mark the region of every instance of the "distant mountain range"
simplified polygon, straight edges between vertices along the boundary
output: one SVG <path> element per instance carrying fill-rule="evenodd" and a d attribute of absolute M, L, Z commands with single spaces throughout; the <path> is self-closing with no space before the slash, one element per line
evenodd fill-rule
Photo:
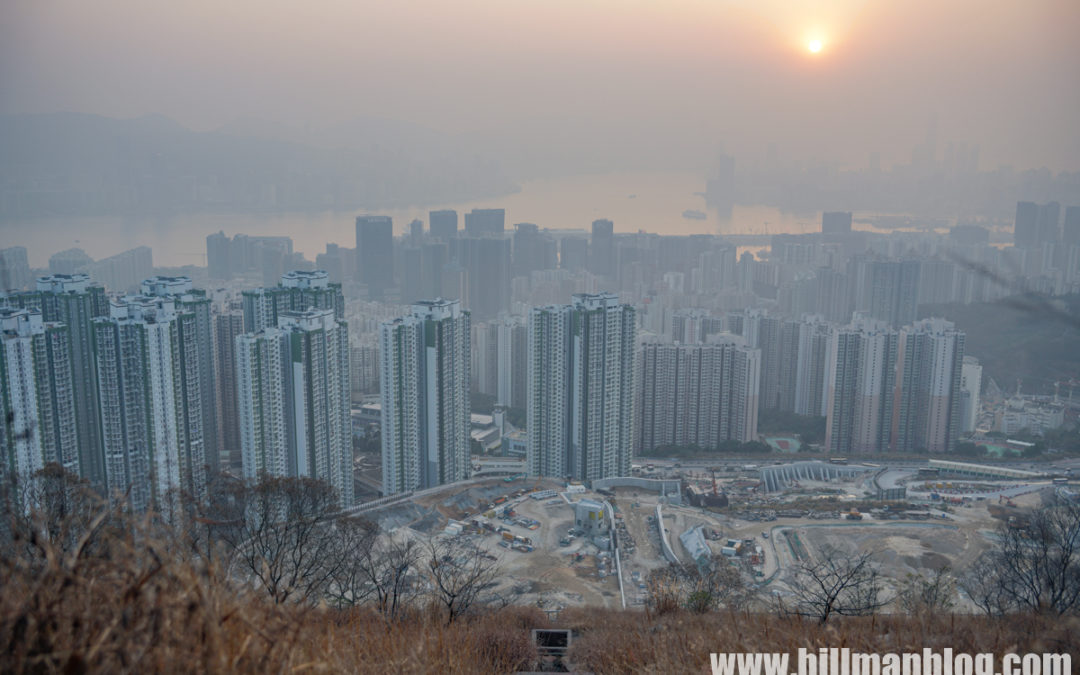
<path fill-rule="evenodd" d="M 460 201 L 509 193 L 517 188 L 496 163 L 433 131 L 404 123 L 365 118 L 316 133 L 291 129 L 256 120 L 241 120 L 210 132 L 195 132 L 166 117 L 153 115 L 132 119 L 114 119 L 77 112 L 35 115 L 0 116 L 0 220 L 58 216 L 169 214 L 194 212 L 285 211 L 376 209 Z"/>

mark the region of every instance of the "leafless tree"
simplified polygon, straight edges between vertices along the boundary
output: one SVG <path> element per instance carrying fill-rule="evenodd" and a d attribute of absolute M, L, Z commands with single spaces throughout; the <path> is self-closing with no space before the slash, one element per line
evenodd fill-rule
<path fill-rule="evenodd" d="M 650 573 L 647 584 L 649 609 L 654 613 L 662 614 L 682 607 L 696 613 L 704 613 L 726 607 L 742 605 L 749 599 L 751 592 L 745 581 L 738 562 L 723 556 L 714 556 L 704 564 L 688 565 L 672 564 Z"/>
<path fill-rule="evenodd" d="M 317 601 L 328 584 L 338 560 L 334 553 L 332 522 L 339 514 L 336 491 L 325 482 L 309 478 L 264 477 L 255 484 L 244 489 L 242 519 L 238 526 L 227 528 L 223 534 L 231 550 L 231 554 L 242 570 L 268 593 L 275 603 Z"/>
<path fill-rule="evenodd" d="M 990 551 L 979 557 L 965 572 L 959 581 L 959 586 L 976 606 L 989 616 L 1000 616 L 1018 609 L 1017 604 L 999 578 L 1001 571 L 998 563 L 999 551 Z"/>
<path fill-rule="evenodd" d="M 824 623 L 833 615 L 871 615 L 892 601 L 884 595 L 880 574 L 872 560 L 873 552 L 867 552 L 851 556 L 831 546 L 825 546 L 814 560 L 804 561 L 794 568 L 792 577 L 787 581 L 795 597 L 795 605 L 789 611 L 801 616 L 813 617 Z"/>
<path fill-rule="evenodd" d="M 339 606 L 353 606 L 361 604 L 376 593 L 376 587 L 367 573 L 367 563 L 372 560 L 372 551 L 379 536 L 378 525 L 364 518 L 351 517 L 338 519 L 334 524 L 332 533 L 333 547 L 331 554 L 334 559 L 330 572 L 325 596 Z"/>
<path fill-rule="evenodd" d="M 186 547 L 188 554 L 201 561 L 212 562 L 222 553 L 220 549 L 228 547 L 229 542 L 242 541 L 245 522 L 245 510 L 248 499 L 249 488 L 242 479 L 226 473 L 209 472 L 207 478 L 206 496 L 200 500 L 189 494 L 184 496 L 185 518 L 179 537 Z"/>
<path fill-rule="evenodd" d="M 377 610 L 386 618 L 392 620 L 397 617 L 399 611 L 410 603 L 417 589 L 416 584 L 422 550 L 412 539 L 391 534 L 376 537 L 371 545 L 361 550 L 357 562 L 358 582 L 368 592 L 366 597 L 373 599 Z"/>
<path fill-rule="evenodd" d="M 914 616 L 924 616 L 951 610 L 955 606 L 957 582 L 948 566 L 943 566 L 927 575 L 909 574 L 902 584 L 896 599 L 905 613 Z"/>
<path fill-rule="evenodd" d="M 15 486 L 9 483 L 0 492 L 0 509 L 2 516 L 0 539 L 7 555 L 18 555 L 27 560 L 44 559 L 47 555 L 64 555 L 76 548 L 93 547 L 110 516 L 108 503 L 91 488 L 88 482 L 65 470 L 59 464 L 51 463 L 35 473 L 23 485 Z"/>
<path fill-rule="evenodd" d="M 979 578 L 969 580 L 964 587 L 977 605 L 989 614 L 1000 614 L 1015 609 L 1057 614 L 1080 612 L 1080 503 L 1061 503 L 1034 512 L 1028 518 L 1001 525 L 998 531 L 998 547 L 986 556 Z"/>
<path fill-rule="evenodd" d="M 434 600 L 444 608 L 448 624 L 480 602 L 484 590 L 493 583 L 498 573 L 498 561 L 464 537 L 460 536 L 437 538 L 429 541 L 425 550 L 425 564 L 431 584 Z"/>

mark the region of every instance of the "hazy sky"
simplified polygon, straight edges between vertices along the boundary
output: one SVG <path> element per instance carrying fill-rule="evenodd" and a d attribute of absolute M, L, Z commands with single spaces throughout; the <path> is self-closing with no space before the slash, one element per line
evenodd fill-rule
<path fill-rule="evenodd" d="M 243 116 L 316 127 L 362 115 L 404 120 L 481 142 L 490 150 L 548 155 L 628 154 L 662 161 L 683 157 L 693 166 L 721 145 L 741 157 L 763 157 L 767 143 L 775 142 L 782 158 L 815 157 L 864 166 L 871 151 L 879 151 L 885 164 L 908 159 L 932 116 L 937 118 L 939 153 L 947 140 L 980 144 L 983 169 L 1005 163 L 1080 171 L 1080 3 L 1076 0 L 836 0 L 821 3 L 792 0 L 304 0 L 4 0 L 0 6 L 0 110 L 7 112 L 81 111 L 121 117 L 161 112 L 194 129 L 210 129 Z M 814 56 L 805 45 L 819 38 L 825 47 Z"/>

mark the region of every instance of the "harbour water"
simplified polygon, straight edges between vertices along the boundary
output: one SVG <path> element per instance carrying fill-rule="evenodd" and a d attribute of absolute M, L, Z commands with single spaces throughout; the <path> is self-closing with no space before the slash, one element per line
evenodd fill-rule
<path fill-rule="evenodd" d="M 459 211 L 459 226 L 463 227 L 463 214 L 474 208 L 505 208 L 507 229 L 520 222 L 535 223 L 542 228 L 588 230 L 593 219 L 611 218 L 616 232 L 649 232 L 673 235 L 700 234 L 763 234 L 812 232 L 820 228 L 820 213 L 791 214 L 771 207 L 737 205 L 726 215 L 705 204 L 705 179 L 697 173 L 619 173 L 613 174 L 574 176 L 525 182 L 518 192 L 494 198 L 466 202 L 370 211 L 392 216 L 396 233 L 403 233 L 415 217 L 427 222 L 428 211 L 445 208 Z M 205 265 L 205 236 L 220 230 L 227 234 L 282 235 L 293 237 L 294 249 L 312 261 L 328 242 L 350 247 L 355 245 L 354 216 L 369 211 L 359 210 L 352 212 L 326 212 L 227 214 L 196 213 L 166 217 L 116 218 L 105 217 L 44 219 L 0 225 L 0 247 L 26 246 L 33 267 L 46 267 L 50 254 L 78 246 L 96 260 L 139 245 L 152 247 L 155 266 Z M 704 212 L 706 218 L 685 218 L 683 212 L 689 210 Z"/>

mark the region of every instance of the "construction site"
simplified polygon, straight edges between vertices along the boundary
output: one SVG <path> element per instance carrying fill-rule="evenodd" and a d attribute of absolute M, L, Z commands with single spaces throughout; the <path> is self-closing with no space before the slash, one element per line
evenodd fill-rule
<path fill-rule="evenodd" d="M 554 613 L 568 606 L 636 607 L 646 604 L 649 573 L 670 564 L 734 564 L 760 598 L 789 594 L 787 570 L 831 550 L 852 554 L 870 552 L 885 578 L 897 580 L 943 568 L 962 570 L 992 545 L 996 528 L 1022 521 L 1030 511 L 1058 498 L 1072 498 L 1071 471 L 1061 475 L 930 461 L 899 466 L 805 462 L 758 466 L 745 464 L 681 466 L 673 462 L 635 465 L 635 476 L 596 482 L 593 486 L 516 475 L 478 479 L 360 509 L 394 535 L 420 538 L 463 535 L 499 564 L 498 594 L 516 604 L 531 604 Z"/>

